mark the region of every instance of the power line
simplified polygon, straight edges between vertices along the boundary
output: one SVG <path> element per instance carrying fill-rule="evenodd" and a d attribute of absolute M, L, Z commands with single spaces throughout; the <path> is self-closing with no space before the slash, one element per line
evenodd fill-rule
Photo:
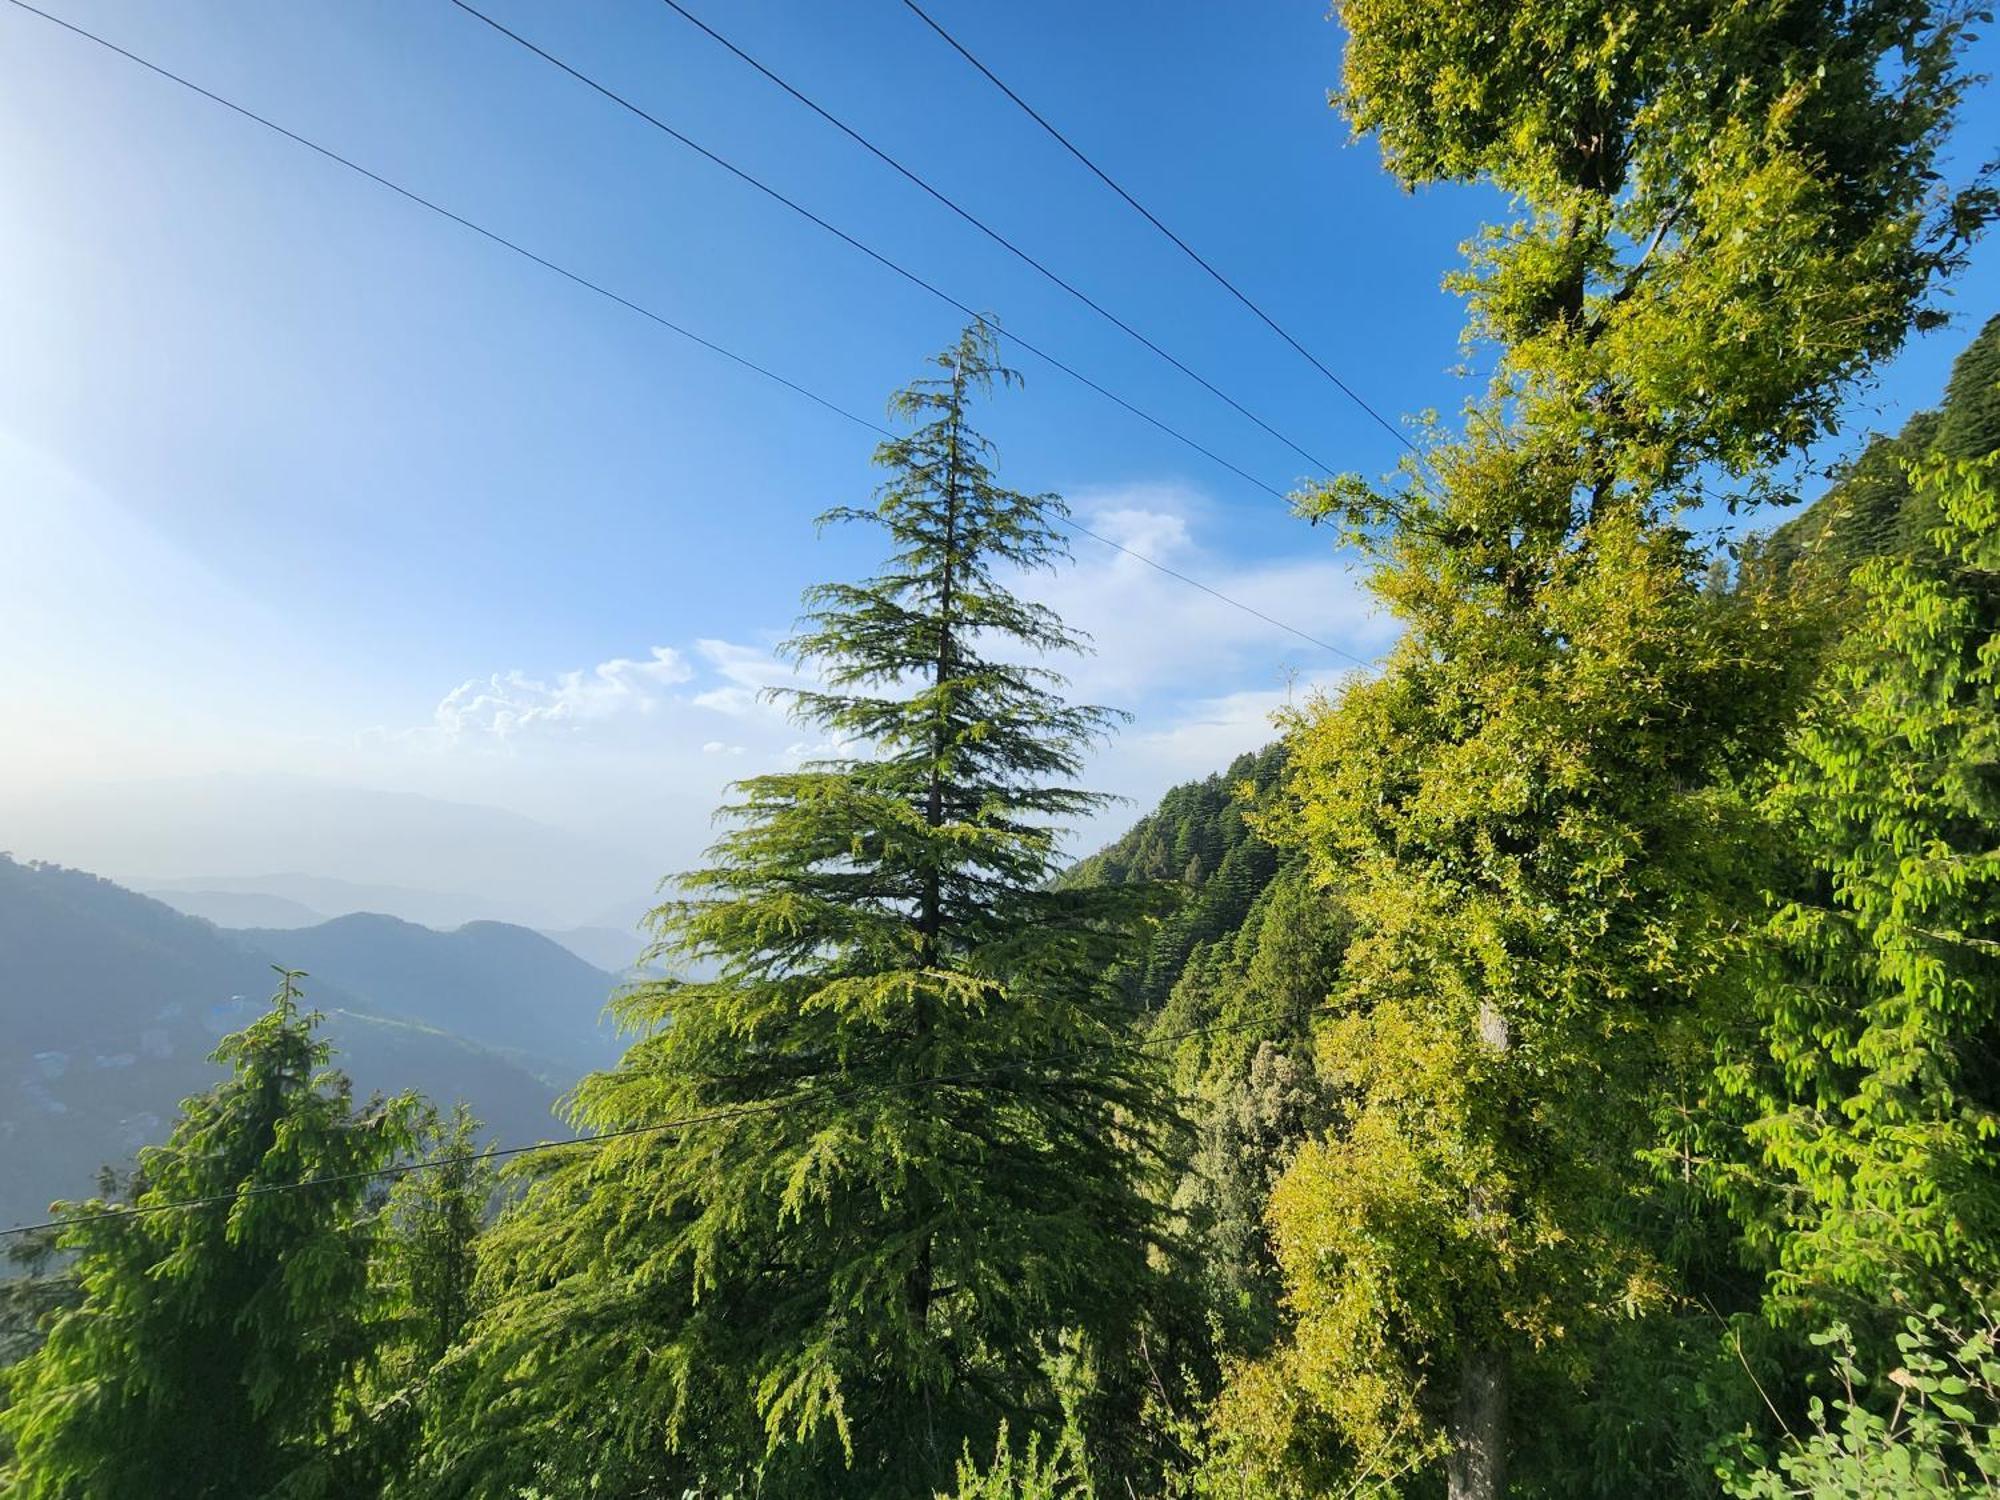
<path fill-rule="evenodd" d="M 882 437 L 892 439 L 897 435 L 883 426 L 597 282 L 550 259 L 333 150 L 93 32 L 21 0 L 7 0 L 14 6 L 95 44 L 326 159 L 532 263 L 809 400 L 820 407 Z M 1069 519 L 1060 520 L 1065 527 L 1212 596 L 1238 610 L 1313 645 L 1370 669 L 1376 664 L 1281 620 Z"/>
<path fill-rule="evenodd" d="M 1276 334 L 1313 365 L 1352 402 L 1414 454 L 1419 451 L 1413 441 L 1198 252 L 1159 219 L 926 12 L 915 0 L 902 0 L 905 6 L 1099 179 Z"/>
<path fill-rule="evenodd" d="M 710 340 L 648 308 L 495 232 L 311 139 L 80 26 L 21 0 L 8 0 L 17 8 L 50 22 L 287 139 L 589 291 L 607 299 L 736 364 L 785 387 L 836 414 L 886 434 L 885 430 L 789 379 Z"/>
<path fill-rule="evenodd" d="M 912 270 L 845 231 L 745 169 L 705 147 L 639 105 L 463 0 L 450 0 L 459 9 L 766 196 L 804 218 L 857 251 L 971 319 L 983 318 L 979 311 Z M 1176 427 L 1145 410 L 1015 332 L 1003 329 L 1005 336 L 1029 353 L 1281 502 L 1290 503 L 1285 493 L 1266 483 Z"/>
<path fill-rule="evenodd" d="M 990 1068 L 891 1083 L 859 1084 L 837 1089 L 809 1088 L 786 1098 L 736 1106 L 660 1122 L 624 1127 L 584 1137 L 451 1154 L 378 1168 L 251 1186 L 227 1193 L 129 1206 L 0 1229 L 1 1238 L 114 1219 L 127 1219 L 173 1211 L 232 1205 L 251 1199 L 333 1185 L 396 1178 L 450 1166 L 475 1164 L 557 1150 L 600 1146 L 619 1139 L 668 1132 L 745 1117 L 786 1112 L 809 1104 L 840 1101 L 868 1094 L 912 1091 L 1005 1078 L 1023 1065 L 1020 1061 Z M 1329 1003 L 1300 1012 L 1277 1011 L 1235 1023 L 1195 1027 L 1129 1042 L 1109 1042 L 1025 1060 L 1040 1063 L 1057 1063 L 1103 1051 L 1138 1051 L 1172 1042 L 1237 1032 L 1291 1019 L 1302 1020 L 1334 1009 Z"/>
<path fill-rule="evenodd" d="M 1247 614 L 1323 649 L 1353 662 L 1365 669 L 1373 669 L 1377 663 L 1307 633 L 1234 598 L 1208 585 L 1064 517 L 1061 523 L 1070 529 L 1216 598 Z"/>
<path fill-rule="evenodd" d="M 1036 272 L 1214 395 L 1322 473 L 1332 473 L 1334 468 L 1279 430 L 1004 235 L 782 77 L 675 0 L 661 2 L 750 67 Z"/>

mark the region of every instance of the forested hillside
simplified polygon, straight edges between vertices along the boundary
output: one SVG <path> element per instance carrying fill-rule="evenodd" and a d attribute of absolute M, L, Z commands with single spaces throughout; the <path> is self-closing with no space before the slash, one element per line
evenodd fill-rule
<path fill-rule="evenodd" d="M 0 1484 L 25 1500 L 353 1496 L 371 1500 L 1105 1500 L 1972 1500 L 2000 1489 L 2000 317 L 1972 330 L 1938 406 L 1884 438 L 1852 425 L 1870 376 L 1943 317 L 1943 291 L 2000 205 L 1987 174 L 1954 179 L 1949 137 L 1966 89 L 1971 13 L 1918 3 L 1588 6 L 1484 0 L 1345 0 L 1336 105 L 1403 188 L 1457 184 L 1497 214 L 1451 279 L 1487 375 L 1456 421 L 1421 424 L 1394 474 L 1323 476 L 1293 498 L 1354 559 L 1401 632 L 1381 660 L 1282 712 L 1270 747 L 1179 788 L 1110 847 L 1065 866 L 1065 833 L 1108 805 L 1088 775 L 1119 716 L 1065 696 L 1081 635 L 1034 592 L 1079 529 L 1061 495 L 1006 484 L 982 412 L 1020 382 L 1001 326 L 977 317 L 891 399 L 874 496 L 819 518 L 874 548 L 874 571 L 809 587 L 780 691 L 802 739 L 731 785 L 713 845 L 651 917 L 663 962 L 616 997 L 623 1047 L 567 1090 L 564 1140 L 488 1155 L 443 1072 L 434 1099 L 362 1097 L 384 1068 L 367 1017 L 313 1018 L 292 972 L 269 1001 L 209 999 L 265 962 L 215 929 L 75 873 L 0 863 L 0 957 L 18 1016 L 14 1159 L 54 1157 L 119 1125 L 61 1089 L 120 1070 L 186 1068 L 196 1031 L 229 1032 L 127 1179 L 16 1243 L 27 1271 L 0 1294 Z M 256 937 L 424 1014 L 546 1051 L 557 1035 L 532 986 L 595 983 L 531 936 L 351 920 Z M 1801 456 L 1841 441 L 1855 457 L 1825 494 L 1784 522 Z M 1731 544 L 1702 528 L 1722 501 L 1757 533 Z M 433 966 L 451 960 L 475 989 L 442 1005 Z"/>
<path fill-rule="evenodd" d="M 1915 414 L 1896 435 L 1873 438 L 1820 498 L 1747 549 L 1753 567 L 1763 562 L 1785 573 L 1801 566 L 1845 581 L 1860 564 L 1876 556 L 1935 556 L 1931 535 L 1941 521 L 1935 505 L 1914 483 L 1910 468 L 1932 453 L 1956 459 L 1977 459 L 2000 446 L 2000 323 L 2000 314 L 1988 319 L 1956 363 L 1941 408 Z"/>
<path fill-rule="evenodd" d="M 505 923 L 479 921 L 445 933 L 387 916 L 358 913 L 300 929 L 239 929 L 232 935 L 288 966 L 306 970 L 316 979 L 365 998 L 372 1009 L 446 1032 L 472 1037 L 560 1087 L 583 1072 L 615 1060 L 618 1050 L 615 1033 L 602 1013 L 619 981 L 538 932 Z"/>
<path fill-rule="evenodd" d="M 1140 1008 L 1151 1012 L 1163 1005 L 1189 960 L 1200 947 L 1234 935 L 1278 870 L 1278 852 L 1254 830 L 1248 815 L 1258 799 L 1273 791 L 1285 766 L 1283 745 L 1275 744 L 1255 754 L 1241 756 L 1225 771 L 1169 790 L 1155 810 L 1140 819 L 1127 834 L 1066 870 L 1057 884 L 1075 887 L 1137 883 L 1173 884 L 1178 892 L 1174 907 L 1149 934 L 1142 953 L 1118 967 L 1117 980 Z"/>

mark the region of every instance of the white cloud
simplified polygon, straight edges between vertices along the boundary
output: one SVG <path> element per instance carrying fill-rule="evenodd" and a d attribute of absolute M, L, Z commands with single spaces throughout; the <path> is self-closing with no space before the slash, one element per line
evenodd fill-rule
<path fill-rule="evenodd" d="M 652 714 L 666 699 L 666 689 L 690 680 L 695 673 L 683 655 L 674 648 L 655 646 L 647 659 L 613 658 L 588 669 L 563 672 L 553 682 L 538 680 L 516 669 L 465 682 L 445 696 L 434 712 L 435 727 L 450 739 L 481 734 L 504 740 L 526 733 L 552 728 L 574 730 L 586 723 L 629 713 Z"/>
<path fill-rule="evenodd" d="M 784 705 L 771 699 L 769 690 L 795 685 L 801 680 L 792 666 L 764 648 L 745 646 L 717 639 L 703 638 L 696 643 L 696 650 L 721 683 L 696 694 L 689 700 L 696 706 L 735 717 L 760 716 L 782 721 L 786 713 Z"/>
<path fill-rule="evenodd" d="M 1155 721 L 1156 700 L 1218 697 L 1246 681 L 1272 682 L 1297 673 L 1338 675 L 1378 656 L 1394 635 L 1393 621 L 1378 611 L 1356 568 L 1329 550 L 1271 561 L 1227 562 L 1196 542 L 1199 498 L 1169 486 L 1137 486 L 1077 496 L 1076 511 L 1083 525 L 1127 551 L 1113 551 L 1087 536 L 1074 539 L 1075 566 L 1022 581 L 1021 589 L 1055 609 L 1069 626 L 1090 636 L 1093 655 L 1061 664 L 1078 696 L 1134 709 L 1144 725 Z M 1163 566 L 1207 586 L 1209 593 L 1163 571 Z M 1342 649 L 1332 652 L 1304 636 Z"/>

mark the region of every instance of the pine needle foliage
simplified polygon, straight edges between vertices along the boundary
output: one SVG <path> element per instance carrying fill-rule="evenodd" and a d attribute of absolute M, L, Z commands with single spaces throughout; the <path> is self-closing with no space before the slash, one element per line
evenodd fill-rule
<path fill-rule="evenodd" d="M 951 1485 L 963 1445 L 989 1452 L 1001 1431 L 1057 1433 L 1064 1418 L 1045 1366 L 1066 1330 L 1116 1350 L 1138 1314 L 1157 1226 L 1145 1185 L 1163 1112 L 1150 1061 L 1125 1044 L 1129 1018 L 1104 974 L 1136 939 L 1147 888 L 1053 889 L 1059 825 L 1106 800 L 1069 784 L 1111 713 L 1065 702 L 1047 658 L 1082 645 L 1050 611 L 1013 593 L 1006 578 L 1061 562 L 1060 498 L 1006 490 L 968 416 L 973 399 L 1016 378 L 996 362 L 993 334 L 977 323 L 891 406 L 912 428 L 875 454 L 888 476 L 872 509 L 837 508 L 822 520 L 879 527 L 890 555 L 875 578 L 814 587 L 790 654 L 812 685 L 785 692 L 795 716 L 840 747 L 825 759 L 740 782 L 711 858 L 656 915 L 662 953 L 714 978 L 643 985 L 622 1000 L 623 1022 L 643 1033 L 616 1070 L 586 1079 L 572 1103 L 578 1125 L 608 1131 L 691 1115 L 715 1116 L 665 1137 L 630 1137 L 547 1172 L 494 1234 L 488 1265 L 499 1303 L 478 1330 L 468 1462 L 594 1433 L 572 1472 L 542 1471 L 547 1493 L 581 1491 L 596 1472 L 782 1495 L 926 1495 Z"/>
<path fill-rule="evenodd" d="M 220 1044 L 213 1059 L 232 1068 L 231 1078 L 188 1102 L 168 1143 L 141 1151 L 130 1204 L 138 1209 L 326 1177 L 344 1179 L 306 1191 L 275 1191 L 199 1209 L 82 1220 L 60 1232 L 58 1247 L 74 1256 L 75 1303 L 54 1315 L 42 1348 L 6 1373 L 11 1405 L 3 1417 L 16 1452 L 0 1488 L 21 1500 L 92 1500 L 144 1495 L 169 1500 L 346 1495 L 372 1436 L 360 1420 L 359 1391 L 378 1348 L 383 1310 L 369 1280 L 381 1220 L 362 1174 L 381 1168 L 411 1146 L 415 1100 L 404 1095 L 357 1112 L 346 1077 L 327 1068 L 331 1049 L 313 1034 L 318 1015 L 299 1009 L 298 974 L 286 972 L 270 1012 Z M 56 1207 L 88 1215 L 112 1206 L 94 1201 Z"/>

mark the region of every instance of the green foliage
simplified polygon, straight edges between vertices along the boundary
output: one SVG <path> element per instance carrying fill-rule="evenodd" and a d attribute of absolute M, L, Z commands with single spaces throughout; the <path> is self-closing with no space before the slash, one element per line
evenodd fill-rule
<path fill-rule="evenodd" d="M 1065 1426 L 1045 1455 L 1039 1431 L 1031 1435 L 1025 1449 L 1018 1453 L 1010 1443 L 1007 1425 L 1002 1422 L 992 1463 L 982 1469 L 972 1459 L 969 1446 L 958 1464 L 955 1490 L 939 1493 L 939 1500 L 1094 1500 L 1096 1492 L 1089 1478 L 1089 1464 L 1083 1436 L 1074 1424 Z"/>
<path fill-rule="evenodd" d="M 1772 794 L 1773 813 L 1810 866 L 1805 886 L 1772 918 L 1769 977 L 1759 990 L 1761 1028 L 1723 1071 L 1724 1086 L 1752 1103 L 1746 1138 L 1758 1157 L 1726 1174 L 1754 1236 L 1777 1252 L 1779 1297 L 1808 1311 L 1834 1296 L 1878 1305 L 1894 1291 L 1920 1302 L 1946 1298 L 1959 1277 L 2000 1274 L 2000 1072 L 2000 945 L 2000 875 L 1993 864 L 1992 831 L 2000 819 L 2000 507 L 1993 453 L 1980 460 L 1931 460 L 1915 481 L 1941 513 L 1931 559 L 1879 558 L 1859 570 L 1866 631 L 1810 716 L 1788 775 Z"/>
<path fill-rule="evenodd" d="M 1069 888 L 1136 883 L 1178 883 L 1180 899 L 1151 932 L 1142 950 L 1115 970 L 1113 976 L 1137 1006 L 1150 1011 L 1162 1006 L 1198 949 L 1235 935 L 1278 869 L 1278 852 L 1252 828 L 1245 814 L 1278 785 L 1285 763 L 1285 748 L 1281 742 L 1235 759 L 1226 772 L 1169 789 L 1158 806 L 1118 840 L 1066 870 L 1058 883 Z"/>
<path fill-rule="evenodd" d="M 1968 1500 L 2000 1491 L 2000 1330 L 1988 1298 L 1973 1297 L 1974 1313 L 1963 1323 L 1947 1318 L 1941 1305 L 1907 1317 L 1895 1339 L 1900 1361 L 1872 1384 L 1861 1368 L 1854 1339 L 1846 1325 L 1836 1325 L 1812 1341 L 1833 1351 L 1833 1371 L 1841 1392 L 1830 1405 L 1817 1395 L 1810 1402 L 1807 1433 L 1791 1434 L 1773 1457 L 1751 1442 L 1727 1456 L 1722 1471 L 1726 1491 L 1739 1500 Z"/>
<path fill-rule="evenodd" d="M 159 1496 L 163 1500 L 348 1494 L 347 1467 L 370 1435 L 358 1422 L 357 1396 L 376 1351 L 381 1310 L 370 1281 L 370 1260 L 381 1226 L 365 1177 L 411 1145 L 414 1101 L 400 1097 L 356 1112 L 346 1078 L 326 1068 L 330 1049 L 313 1035 L 318 1016 L 299 1011 L 297 975 L 287 971 L 271 1010 L 214 1052 L 232 1076 L 188 1102 L 168 1144 L 142 1152 L 126 1213 L 99 1199 L 57 1209 L 86 1216 L 62 1230 L 57 1247 L 71 1257 L 80 1300 L 54 1314 L 43 1346 L 5 1375 L 11 1404 L 0 1419 L 15 1447 L 6 1492 L 23 1500 Z M 311 1191 L 257 1191 L 314 1177 L 338 1179 Z M 224 1199 L 200 1209 L 149 1211 L 175 1199 Z"/>
<path fill-rule="evenodd" d="M 8 1274 L 0 1279 L 0 1368 L 15 1363 L 40 1348 L 48 1322 L 56 1312 L 74 1306 L 81 1298 L 80 1288 L 57 1247 L 57 1230 L 45 1227 L 20 1234 L 8 1241 L 6 1251 Z M 109 1197 L 115 1191 L 115 1181 L 108 1172 L 100 1184 L 100 1196 Z"/>
<path fill-rule="evenodd" d="M 1940 455 L 1953 459 L 1979 459 L 2000 449 L 2000 314 L 1994 315 L 1955 362 L 1933 446 Z"/>
<path fill-rule="evenodd" d="M 494 1308 L 474 1326 L 462 1410 L 440 1458 L 452 1484 L 475 1490 L 491 1473 L 536 1472 L 544 1492 L 570 1495 L 609 1483 L 744 1487 L 791 1495 L 909 1495 L 948 1485 L 965 1444 L 984 1452 L 1000 1430 L 1052 1432 L 1062 1419 L 1045 1361 L 1072 1328 L 1115 1364 L 1142 1313 L 1160 1214 L 1143 1188 L 1165 1116 L 1149 1060 L 1125 1046 L 1127 1009 L 1103 976 L 1130 949 L 1151 895 L 1145 886 L 1055 887 L 1057 823 L 1101 801 L 1065 783 L 1108 715 L 1062 702 L 1053 672 L 988 654 L 1009 645 L 1038 659 L 1076 644 L 1055 617 L 1007 590 L 999 571 L 1048 567 L 1061 556 L 1059 499 L 1001 489 L 967 413 L 972 396 L 1009 377 L 977 325 L 894 405 L 915 427 L 877 450 L 888 476 L 874 510 L 831 513 L 887 532 L 892 554 L 874 579 L 815 587 L 794 653 L 822 684 L 790 694 L 795 714 L 844 749 L 829 759 L 743 782 L 712 860 L 658 916 L 664 951 L 715 973 L 713 980 L 643 984 L 622 1001 L 624 1023 L 645 1032 L 617 1070 L 585 1079 L 572 1106 L 578 1125 L 611 1133 L 693 1116 L 669 1135 L 631 1134 L 540 1171 L 490 1238 L 484 1271 Z"/>
<path fill-rule="evenodd" d="M 1953 458 L 1978 458 L 2000 446 L 2000 349 L 2000 316 L 1990 319 L 1955 363 L 1945 400 L 1940 410 L 1915 413 L 1896 436 L 1873 439 L 1822 498 L 1762 539 L 1752 539 L 1747 548 L 1749 564 L 1789 576 L 1804 562 L 1811 571 L 1845 582 L 1862 563 L 1877 557 L 1939 559 L 1931 535 L 1942 521 L 1934 502 L 1911 483 L 1911 468 L 1934 453 Z M 1823 607 L 1847 615 L 1846 601 L 1831 598 Z"/>
<path fill-rule="evenodd" d="M 435 1364 L 456 1342 L 475 1312 L 476 1245 L 497 1190 L 493 1164 L 481 1156 L 479 1123 L 461 1102 L 447 1121 L 426 1109 L 418 1129 L 419 1155 L 441 1165 L 402 1176 L 392 1188 L 388 1206 L 389 1231 L 383 1259 L 386 1278 L 402 1318 L 402 1336 L 421 1369 Z"/>
<path fill-rule="evenodd" d="M 1191 1271 L 1226 1351 L 1262 1351 L 1276 1328 L 1278 1285 L 1264 1224 L 1270 1190 L 1300 1142 L 1327 1123 L 1329 1100 L 1314 1068 L 1311 1038 L 1314 1014 L 1334 988 L 1350 926 L 1345 910 L 1313 887 L 1296 860 L 1264 889 L 1236 933 L 1196 950 L 1155 1024 L 1154 1035 L 1173 1045 L 1175 1085 L 1197 1127 L 1197 1148 L 1182 1173 L 1172 1201 L 1199 1256 Z"/>
<path fill-rule="evenodd" d="M 1519 215 L 1469 247 L 1471 338 L 1498 346 L 1497 375 L 1460 441 L 1434 444 L 1393 492 L 1344 479 L 1309 502 L 1375 557 L 1374 587 L 1407 628 L 1385 671 L 1293 716 L 1288 811 L 1266 825 L 1355 920 L 1315 1067 L 1331 1098 L 1332 1127 L 1300 1148 L 1272 1193 L 1269 1216 L 1291 1326 L 1270 1356 L 1238 1369 L 1217 1410 L 1228 1460 L 1305 1491 L 1350 1484 L 1397 1492 L 1446 1479 L 1456 1495 L 1491 1496 L 1575 1471 L 1558 1432 L 1506 1417 L 1508 1389 L 1586 1389 L 1600 1369 L 1594 1353 L 1626 1320 L 1665 1317 L 1678 1294 L 1670 1194 L 1649 1195 L 1635 1166 L 1706 1072 L 1703 999 L 1734 971 L 1734 933 L 1757 906 L 1772 851 L 1748 794 L 1811 679 L 1799 601 L 1774 588 L 1708 589 L 1709 559 L 1678 519 L 1720 480 L 1744 503 L 1771 492 L 1770 467 L 1826 432 L 1850 383 L 1930 316 L 1927 297 L 1994 206 L 1984 185 L 1943 196 L 1931 170 L 1960 93 L 1964 15 L 1927 6 L 1466 4 L 1463 0 L 1348 0 L 1342 106 L 1406 183 L 1484 179 L 1510 194 Z"/>
<path fill-rule="evenodd" d="M 1935 279 L 1955 268 L 1996 203 L 1984 178 L 1953 194 L 1932 175 L 1939 145 L 1969 82 L 1958 62 L 1975 9 L 1910 0 L 1860 7 L 1803 1 L 1729 6 L 1674 0 L 1579 6 L 1560 0 L 1464 4 L 1454 0 L 1342 0 L 1348 42 L 1338 100 L 1359 133 L 1375 134 L 1392 171 L 1406 183 L 1489 180 L 1516 199 L 1520 216 L 1469 246 L 1469 268 L 1454 282 L 1469 298 L 1474 336 L 1495 342 L 1530 423 L 1563 450 L 1586 441 L 1602 469 L 1587 482 L 1668 483 L 1709 462 L 1746 475 L 1830 430 L 1846 383 L 1900 345 L 1910 324 L 1938 321 L 1927 300 Z"/>
<path fill-rule="evenodd" d="M 365 1455 L 370 1467 L 354 1464 L 354 1485 L 390 1495 L 425 1496 L 421 1459 L 427 1424 L 450 1419 L 442 1393 L 451 1379 L 448 1358 L 477 1312 L 477 1250 L 497 1192 L 496 1169 L 481 1153 L 478 1122 L 462 1102 L 447 1119 L 425 1105 L 415 1122 L 416 1154 L 437 1165 L 399 1176 L 389 1194 L 384 1235 L 378 1246 L 374 1275 L 384 1302 L 381 1346 L 365 1390 L 366 1424 L 373 1437 Z"/>

